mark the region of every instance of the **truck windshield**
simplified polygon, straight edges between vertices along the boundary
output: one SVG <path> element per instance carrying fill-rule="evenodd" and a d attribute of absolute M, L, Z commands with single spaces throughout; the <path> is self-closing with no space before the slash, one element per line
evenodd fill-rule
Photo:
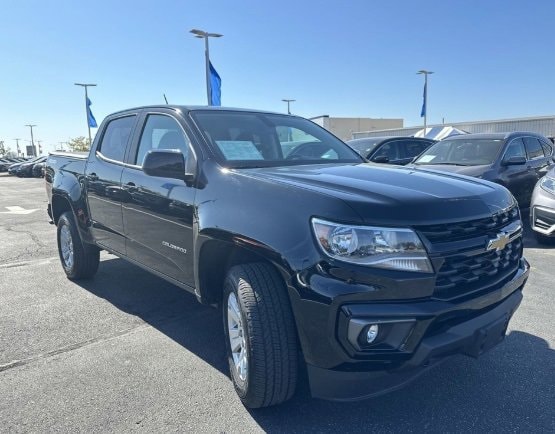
<path fill-rule="evenodd" d="M 493 163 L 499 154 L 504 143 L 503 139 L 460 139 L 456 140 L 444 140 L 435 144 L 425 151 L 414 163 L 418 165 L 439 165 L 443 164 L 452 165 L 472 166 L 477 165 L 489 165 Z"/>
<path fill-rule="evenodd" d="M 244 112 L 198 110 L 190 113 L 207 141 L 225 165 L 232 168 L 267 167 L 302 164 L 357 163 L 364 162 L 359 155 L 339 139 L 306 119 L 284 115 Z"/>

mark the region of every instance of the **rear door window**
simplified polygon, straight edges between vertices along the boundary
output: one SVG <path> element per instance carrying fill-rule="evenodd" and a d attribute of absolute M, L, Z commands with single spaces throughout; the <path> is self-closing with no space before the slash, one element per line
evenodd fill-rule
<path fill-rule="evenodd" d="M 544 157 L 544 154 L 543 149 L 538 139 L 531 137 L 525 137 L 524 140 L 526 151 L 530 160 L 535 158 Z"/>
<path fill-rule="evenodd" d="M 551 145 L 546 143 L 542 141 L 541 143 L 544 153 L 545 156 L 548 157 L 552 156 L 553 150 Z"/>
<path fill-rule="evenodd" d="M 519 138 L 511 141 L 506 150 L 503 160 L 506 161 L 513 157 L 522 157 L 526 158 L 526 153 L 525 149 L 524 144 L 521 138 Z"/>
<path fill-rule="evenodd" d="M 131 135 L 135 121 L 135 115 L 115 119 L 109 122 L 103 135 L 102 140 L 97 150 L 102 156 L 108 159 L 119 162 L 123 162 L 125 151 Z"/>

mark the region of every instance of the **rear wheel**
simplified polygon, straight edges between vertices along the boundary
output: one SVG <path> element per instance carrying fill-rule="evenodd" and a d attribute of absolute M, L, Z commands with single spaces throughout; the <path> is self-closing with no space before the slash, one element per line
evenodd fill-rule
<path fill-rule="evenodd" d="M 278 404 L 290 398 L 295 391 L 298 367 L 298 349 L 294 322 L 285 286 L 274 268 L 264 263 L 252 263 L 231 267 L 225 281 L 222 307 L 227 351 L 231 377 L 236 391 L 244 405 L 251 408 L 265 407 Z"/>
<path fill-rule="evenodd" d="M 73 216 L 69 211 L 61 215 L 58 221 L 57 230 L 57 238 L 59 255 L 64 271 L 69 279 L 74 280 L 92 278 L 98 269 L 99 263 L 99 249 L 95 246 L 82 242 Z"/>

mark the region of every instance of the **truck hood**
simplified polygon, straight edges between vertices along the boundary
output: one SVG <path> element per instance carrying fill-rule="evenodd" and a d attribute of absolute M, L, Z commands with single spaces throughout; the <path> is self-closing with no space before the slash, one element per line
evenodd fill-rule
<path fill-rule="evenodd" d="M 490 182 L 463 176 L 410 167 L 369 164 L 335 164 L 331 165 L 313 165 L 270 168 L 246 169 L 250 176 L 264 180 L 281 183 L 286 188 L 298 188 L 338 198 L 350 205 L 358 214 L 363 222 L 369 224 L 402 225 L 414 225 L 475 219 L 489 216 L 512 205 L 514 201 L 512 195 L 503 187 Z M 334 216 L 319 216 L 330 218 Z"/>

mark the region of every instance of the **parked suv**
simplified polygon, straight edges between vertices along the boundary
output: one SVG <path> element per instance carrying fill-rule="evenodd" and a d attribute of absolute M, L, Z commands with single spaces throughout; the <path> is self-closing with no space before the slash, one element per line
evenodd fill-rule
<path fill-rule="evenodd" d="M 422 153 L 411 167 L 417 167 L 421 169 L 431 169 L 471 176 L 495 182 L 508 188 L 517 200 L 521 207 L 526 208 L 530 205 L 530 201 L 534 187 L 540 178 L 546 174 L 553 162 L 553 146 L 548 139 L 538 134 L 527 132 L 514 132 L 510 133 L 480 134 L 469 134 L 451 137 L 435 144 Z"/>

